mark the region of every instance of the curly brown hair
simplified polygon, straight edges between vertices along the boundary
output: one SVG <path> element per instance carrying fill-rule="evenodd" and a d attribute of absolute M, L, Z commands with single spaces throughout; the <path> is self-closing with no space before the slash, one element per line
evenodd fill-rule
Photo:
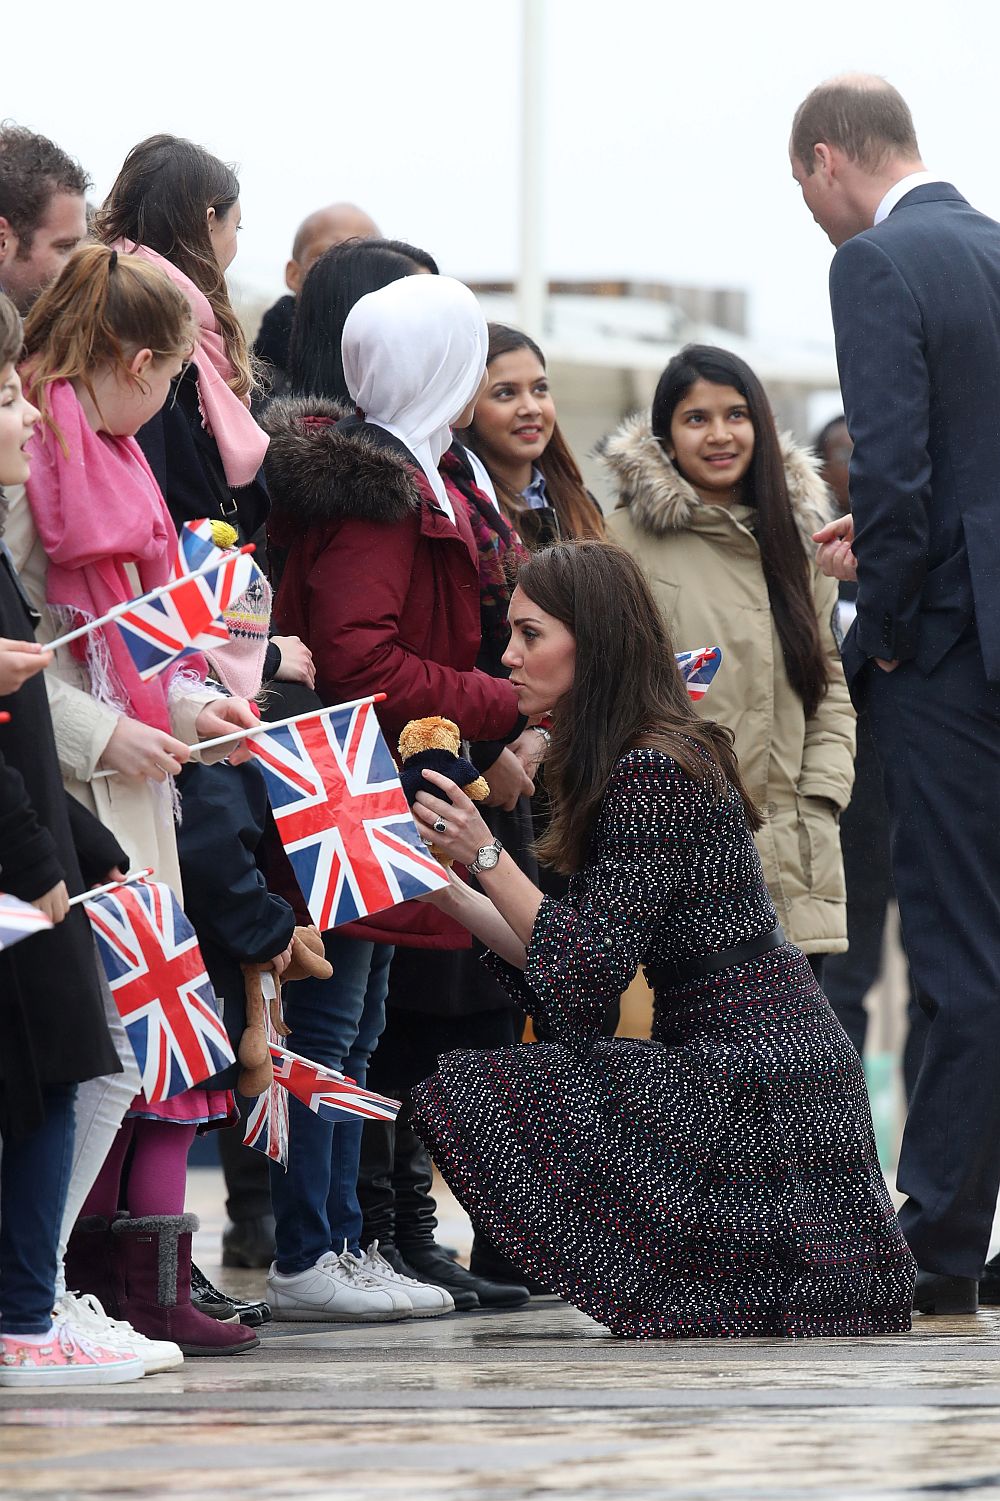
<path fill-rule="evenodd" d="M 58 192 L 84 195 L 92 185 L 81 165 L 47 138 L 7 121 L 0 124 L 0 215 L 6 219 L 18 237 L 18 258 L 24 258 L 30 253 L 34 235 L 44 218 L 53 195 Z"/>

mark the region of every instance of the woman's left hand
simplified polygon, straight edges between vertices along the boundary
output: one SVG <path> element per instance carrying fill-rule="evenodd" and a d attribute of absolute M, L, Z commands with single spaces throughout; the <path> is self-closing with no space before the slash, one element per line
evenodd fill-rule
<path fill-rule="evenodd" d="M 494 842 L 494 836 L 468 795 L 445 775 L 426 769 L 423 774 L 425 780 L 443 791 L 452 800 L 450 804 L 430 790 L 421 790 L 414 801 L 413 812 L 419 829 L 425 840 L 453 859 L 467 865 L 475 859 L 479 849 Z"/>

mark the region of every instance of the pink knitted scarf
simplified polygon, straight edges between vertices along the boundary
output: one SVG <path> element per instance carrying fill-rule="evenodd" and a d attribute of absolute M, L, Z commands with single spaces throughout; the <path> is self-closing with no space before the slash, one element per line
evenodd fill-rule
<path fill-rule="evenodd" d="M 148 247 L 121 240 L 115 246 L 120 252 L 133 254 L 159 267 L 186 295 L 198 327 L 198 342 L 195 354 L 199 403 L 203 424 L 217 444 L 228 484 L 235 488 L 251 484 L 261 466 L 269 440 L 249 412 L 247 403 L 237 396 L 228 385 L 233 370 L 216 317 L 206 296 L 188 277 L 168 260 Z"/>
<path fill-rule="evenodd" d="M 177 546 L 174 526 L 153 474 L 135 440 L 92 431 L 70 381 L 59 380 L 47 389 L 52 418 L 69 451 L 65 453 L 55 433 L 45 423 L 36 428 L 28 448 L 32 469 L 25 489 L 35 524 L 48 559 L 47 601 L 57 621 L 68 628 L 96 618 L 138 593 L 124 565 L 134 564 L 143 593 L 167 581 Z M 143 684 L 118 630 L 111 624 L 72 643 L 69 649 L 87 666 L 94 695 L 111 706 L 160 729 L 170 731 L 166 689 L 170 670 Z"/>

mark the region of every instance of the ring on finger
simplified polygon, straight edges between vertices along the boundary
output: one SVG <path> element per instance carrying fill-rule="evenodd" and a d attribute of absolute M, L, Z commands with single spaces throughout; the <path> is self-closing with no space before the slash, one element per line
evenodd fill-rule
<path fill-rule="evenodd" d="M 439 834 L 445 833 L 447 830 L 447 825 L 445 821 L 439 817 L 434 822 L 432 826 L 435 832 Z"/>

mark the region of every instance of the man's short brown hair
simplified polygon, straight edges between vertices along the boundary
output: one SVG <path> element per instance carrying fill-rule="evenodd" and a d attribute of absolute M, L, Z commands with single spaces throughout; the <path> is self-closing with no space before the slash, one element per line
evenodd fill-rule
<path fill-rule="evenodd" d="M 91 185 L 82 167 L 49 139 L 9 122 L 0 123 L 0 215 L 7 220 L 18 237 L 18 255 L 23 257 L 30 250 L 34 234 L 44 218 L 53 195 L 58 192 L 84 195 Z"/>
<path fill-rule="evenodd" d="M 811 173 L 815 167 L 814 148 L 819 142 L 838 148 L 866 171 L 877 172 L 893 155 L 916 160 L 920 154 L 910 109 L 899 92 L 883 78 L 835 79 L 820 85 L 811 92 L 796 111 L 791 134 L 791 154 Z"/>

